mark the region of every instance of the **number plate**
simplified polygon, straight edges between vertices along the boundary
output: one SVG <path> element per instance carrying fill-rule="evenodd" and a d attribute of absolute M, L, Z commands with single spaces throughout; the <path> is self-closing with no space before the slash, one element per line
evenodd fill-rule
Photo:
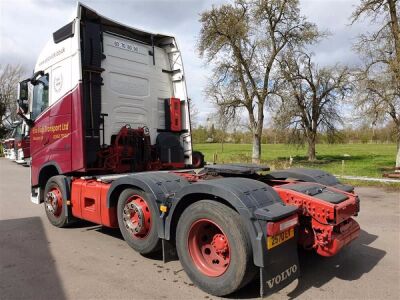
<path fill-rule="evenodd" d="M 285 231 L 278 234 L 274 236 L 269 236 L 267 239 L 267 248 L 270 249 L 277 246 L 286 241 L 294 237 L 294 228 L 292 228 L 290 229 Z"/>

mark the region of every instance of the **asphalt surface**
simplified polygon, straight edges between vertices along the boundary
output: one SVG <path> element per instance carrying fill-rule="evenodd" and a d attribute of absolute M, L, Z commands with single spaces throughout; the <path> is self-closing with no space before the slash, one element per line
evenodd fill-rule
<path fill-rule="evenodd" d="M 30 186 L 29 168 L 18 165 L 0 157 L 0 299 L 216 299 L 195 287 L 187 277 L 178 260 L 164 264 L 159 256 L 148 258 L 139 255 L 127 246 L 118 230 L 112 230 L 89 223 L 83 223 L 68 229 L 61 229 L 51 226 L 47 220 L 43 206 L 31 203 L 29 197 Z M 362 202 L 360 217 L 356 217 L 362 228 L 361 236 L 334 258 L 323 258 L 308 252 L 300 252 L 302 277 L 294 282 L 278 293 L 271 295 L 267 299 L 400 299 L 400 233 L 400 193 L 392 192 L 374 188 L 357 188 Z M 256 281 L 228 298 L 243 299 L 257 298 L 259 289 Z"/>

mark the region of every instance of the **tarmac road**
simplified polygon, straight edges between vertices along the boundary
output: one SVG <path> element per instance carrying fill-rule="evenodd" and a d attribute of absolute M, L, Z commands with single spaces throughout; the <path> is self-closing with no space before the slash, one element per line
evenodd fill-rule
<path fill-rule="evenodd" d="M 0 157 L 0 299 L 216 299 L 195 287 L 187 277 L 178 260 L 163 265 L 160 257 L 146 258 L 134 252 L 123 240 L 118 230 L 111 230 L 87 223 L 67 229 L 59 229 L 51 226 L 47 220 L 43 206 L 31 203 L 29 199 L 29 168 L 18 165 Z M 268 299 L 286 299 L 290 298 L 311 299 L 400 299 L 400 246 L 400 194 L 374 188 L 357 188 L 361 201 L 361 213 L 357 219 L 362 229 L 361 236 L 334 258 L 322 258 L 305 251 L 300 254 L 302 277 Z M 258 297 L 259 288 L 256 281 L 230 297 L 237 299 L 249 299 Z"/>

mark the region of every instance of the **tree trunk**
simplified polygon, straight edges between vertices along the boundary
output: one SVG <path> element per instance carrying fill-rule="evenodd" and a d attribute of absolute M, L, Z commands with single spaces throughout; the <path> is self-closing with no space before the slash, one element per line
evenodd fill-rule
<path fill-rule="evenodd" d="M 390 26 L 392 33 L 395 45 L 397 64 L 397 68 L 399 67 L 400 61 L 400 32 L 398 19 L 396 5 L 395 0 L 389 0 L 388 2 L 391 21 L 391 25 Z"/>
<path fill-rule="evenodd" d="M 252 159 L 252 163 L 256 164 L 260 164 L 261 156 L 261 140 L 263 131 L 264 113 L 264 108 L 265 98 L 261 99 L 259 99 L 258 107 L 257 108 L 258 112 L 257 117 L 257 122 L 252 122 L 253 125 L 255 125 L 253 130 L 253 146 Z M 254 117 L 253 119 L 250 120 L 254 120 Z"/>
<path fill-rule="evenodd" d="M 253 133 L 253 139 L 252 158 L 252 163 L 256 164 L 260 164 L 261 150 L 261 135 L 257 134 L 258 133 Z"/>
<path fill-rule="evenodd" d="M 397 139 L 397 150 L 396 163 L 396 167 L 400 167 L 400 135 Z"/>
<path fill-rule="evenodd" d="M 311 161 L 315 161 L 316 159 L 316 152 L 315 141 L 315 137 L 313 134 L 312 136 L 308 138 L 308 160 Z"/>

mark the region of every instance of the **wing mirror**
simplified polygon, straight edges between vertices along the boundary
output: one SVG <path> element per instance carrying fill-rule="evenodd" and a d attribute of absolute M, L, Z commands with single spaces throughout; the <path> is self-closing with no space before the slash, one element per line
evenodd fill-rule
<path fill-rule="evenodd" d="M 34 126 L 34 122 L 30 119 L 25 116 L 29 111 L 29 102 L 28 98 L 29 92 L 29 82 L 36 86 L 37 82 L 38 77 L 43 75 L 44 73 L 43 71 L 39 71 L 34 73 L 31 77 L 20 82 L 18 86 L 18 95 L 17 99 L 18 109 L 17 113 L 26 123 L 29 127 L 33 127 Z"/>
<path fill-rule="evenodd" d="M 29 109 L 28 94 L 28 84 L 30 80 L 29 79 L 25 79 L 27 80 L 24 80 L 19 83 L 18 92 L 18 96 L 17 103 L 20 108 L 24 114 L 28 113 Z"/>

